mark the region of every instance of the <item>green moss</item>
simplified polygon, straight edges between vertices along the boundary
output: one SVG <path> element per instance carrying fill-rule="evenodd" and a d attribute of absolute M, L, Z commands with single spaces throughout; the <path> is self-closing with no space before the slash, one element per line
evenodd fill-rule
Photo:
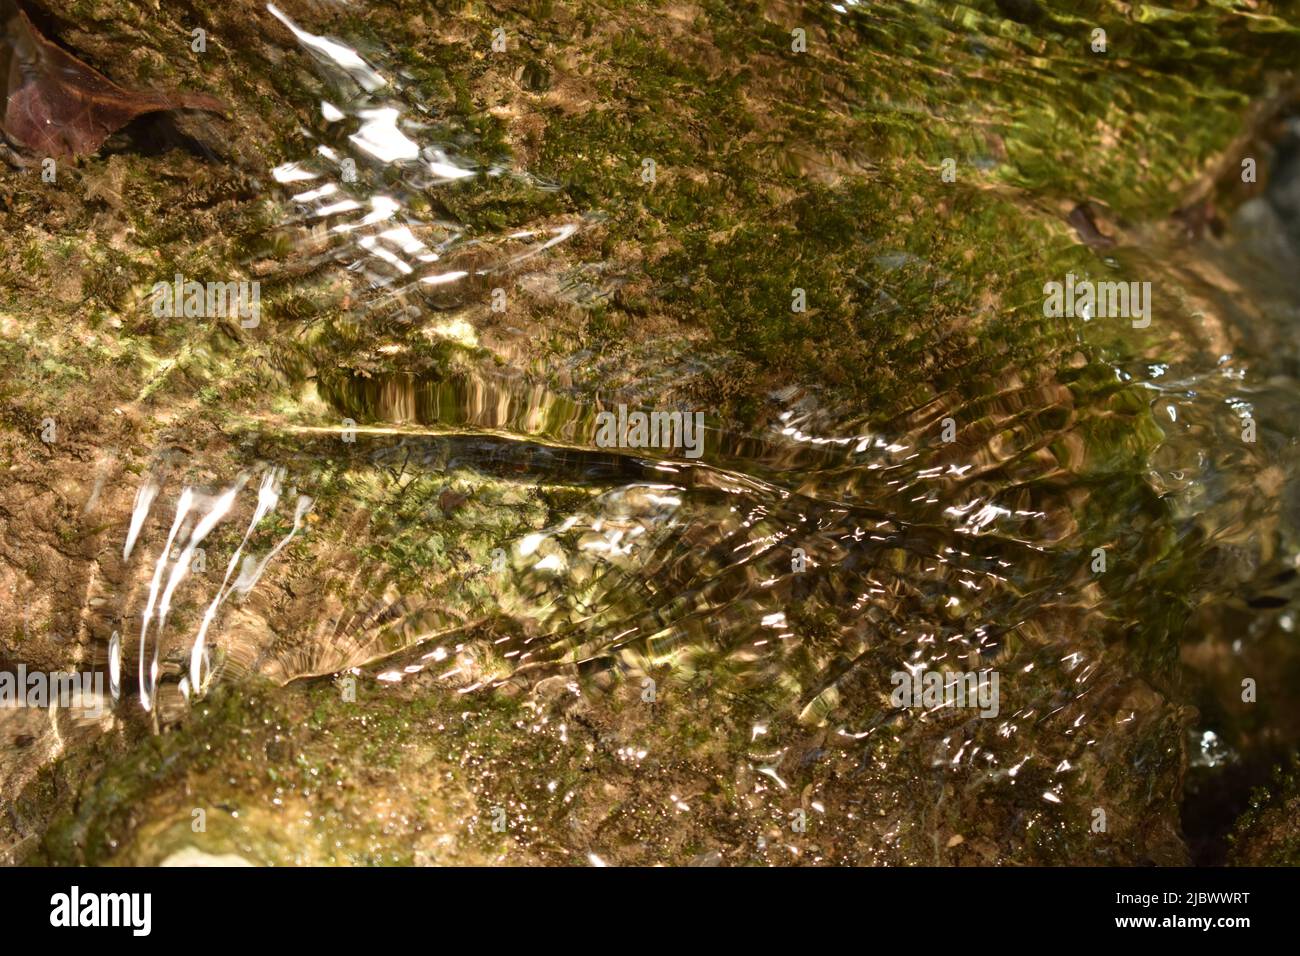
<path fill-rule="evenodd" d="M 1249 807 L 1237 822 L 1229 838 L 1229 863 L 1233 865 L 1256 866 L 1300 866 L 1300 768 L 1293 763 L 1292 767 L 1276 769 L 1274 782 L 1268 788 L 1259 788 L 1252 794 Z"/>
<path fill-rule="evenodd" d="M 579 223 L 571 240 L 517 269 L 491 256 L 446 311 L 480 329 L 491 348 L 456 345 L 401 315 L 368 309 L 360 283 L 320 268 L 285 223 L 297 214 L 285 198 L 267 198 L 267 168 L 311 153 L 326 83 L 258 9 L 240 3 L 207 12 L 220 42 L 196 61 L 176 11 L 80 0 L 47 4 L 77 29 L 69 37 L 123 81 L 211 86 L 236 106 L 220 159 L 128 151 L 87 159 L 48 190 L 27 176 L 5 182 L 0 310 L 22 316 L 22 335 L 2 343 L 4 423 L 24 449 L 42 416 L 85 418 L 84 436 L 130 449 L 124 468 L 142 475 L 155 448 L 196 437 L 205 479 L 225 480 L 255 455 L 304 463 L 321 525 L 286 555 L 295 570 L 332 546 L 357 584 L 325 583 L 342 604 L 360 594 L 447 592 L 438 609 L 464 615 L 480 636 L 523 635 L 478 574 L 494 547 L 574 513 L 595 489 L 523 482 L 445 463 L 405 478 L 379 473 L 358 450 L 305 440 L 292 427 L 335 426 L 340 412 L 385 422 L 384 388 L 413 379 L 417 401 L 489 364 L 523 368 L 576 400 L 548 405 L 543 435 L 611 393 L 705 408 L 729 432 L 757 431 L 776 387 L 807 387 L 842 419 L 903 434 L 931 402 L 962 411 L 964 442 L 1039 453 L 1048 465 L 1004 477 L 1027 513 L 1085 487 L 1078 533 L 1044 555 L 1007 554 L 1078 584 L 1093 545 L 1124 555 L 1095 586 L 1138 631 L 1095 636 L 1125 669 L 1163 687 L 1172 673 L 1194 562 L 1145 474 L 1162 434 L 1140 389 L 1114 380 L 1112 366 L 1142 356 L 1146 337 L 1041 315 L 1044 278 L 1112 270 L 1117 279 L 1160 267 L 1119 249 L 1107 264 L 1076 242 L 1061 212 L 1090 199 L 1120 220 L 1159 222 L 1204 178 L 1243 128 L 1245 106 L 1275 91 L 1274 71 L 1291 69 L 1297 28 L 1268 12 L 1217 2 L 1177 11 L 1089 0 L 1026 25 L 1002 18 L 994 4 L 870 3 L 848 12 L 708 0 L 694 7 L 587 1 L 502 8 L 404 1 L 359 13 L 342 8 L 304 10 L 306 28 L 345 37 L 379 60 L 431 141 L 492 173 L 458 185 L 412 189 L 391 169 L 371 185 L 398 194 L 412 226 L 451 221 L 480 252 L 514 231 Z M 786 747 L 792 793 L 813 787 L 840 814 L 817 847 L 829 859 L 861 862 L 863 819 L 897 835 L 890 862 L 933 862 L 935 832 L 970 826 L 972 799 L 997 801 L 980 834 L 998 860 L 1142 859 L 1145 825 L 1171 817 L 1179 733 L 1160 702 L 1147 704 L 1150 723 L 1085 766 L 1067 816 L 1047 817 L 1037 795 L 1052 783 L 1043 769 L 919 802 L 914 781 L 930 779 L 928 725 L 872 739 L 851 753 L 807 742 L 843 699 L 871 703 L 879 691 L 839 660 L 835 622 L 812 601 L 788 608 L 799 650 L 764 679 L 720 647 L 674 657 L 653 722 L 635 700 L 544 713 L 583 728 L 580 747 L 534 730 L 535 702 L 367 690 L 365 708 L 347 707 L 329 684 L 216 696 L 177 731 L 148 739 L 135 727 L 103 745 L 104 771 L 71 757 L 30 792 L 33 804 L 67 803 L 42 852 L 51 862 L 133 861 L 188 837 L 173 798 L 193 784 L 257 814 L 257 826 L 219 816 L 212 844 L 257 848 L 267 862 L 291 861 L 272 800 L 285 795 L 321 812 L 300 835 L 322 862 L 409 862 L 414 827 L 392 831 L 330 788 L 399 792 L 402 809 L 431 830 L 469 832 L 477 852 L 583 860 L 563 792 L 578 791 L 585 824 L 628 862 L 687 858 L 725 844 L 740 862 L 767 862 L 755 838 L 784 823 L 792 796 L 738 781 L 735 755 L 753 750 L 752 722 L 774 712 L 773 751 Z M 267 277 L 263 328 L 157 321 L 140 305 L 151 284 L 174 274 Z M 1126 829 L 1097 847 L 1076 812 L 1109 798 L 1133 811 Z M 697 787 L 703 837 L 672 821 L 663 793 Z M 464 789 L 443 801 L 413 790 L 426 767 L 452 775 Z M 489 281 L 512 285 L 512 313 L 498 322 L 481 309 Z M 484 808 L 502 805 L 524 829 L 501 836 L 482 826 Z M 998 407 L 1000 397 L 1059 386 L 1051 400 Z M 1171 786 L 1159 796 L 1133 789 L 1132 766 Z M 653 740 L 644 780 L 620 762 Z M 1087 49 L 1092 28 L 1105 27 L 1111 46 L 1103 57 Z M 886 548 L 881 569 L 904 574 L 907 555 Z M 810 31 L 806 55 L 789 49 L 793 26 Z M 1050 700 L 1059 672 L 1024 690 Z M 487 48 L 496 25 L 511 37 L 504 55 Z M 67 549 L 79 540 L 66 522 L 50 532 Z M 843 687 L 809 680 L 844 666 Z M 1081 618 L 1065 607 L 1050 623 L 1068 628 Z M 946 157 L 957 161 L 955 184 L 939 174 Z M 612 780 L 613 795 L 592 793 L 595 778 Z M 139 424 L 107 417 L 125 405 Z M 234 530 L 211 539 L 229 551 Z M 283 514 L 265 533 L 288 533 Z"/>

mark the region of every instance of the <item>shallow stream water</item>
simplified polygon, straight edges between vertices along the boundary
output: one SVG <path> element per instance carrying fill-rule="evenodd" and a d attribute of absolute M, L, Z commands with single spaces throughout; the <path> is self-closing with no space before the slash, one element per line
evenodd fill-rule
<path fill-rule="evenodd" d="M 404 71 L 395 53 L 267 7 L 298 44 L 282 51 L 315 76 L 319 112 L 301 118 L 299 147 L 259 183 L 270 212 L 242 261 L 285 334 L 261 359 L 260 395 L 229 410 L 220 447 L 180 426 L 130 479 L 131 509 L 110 516 L 117 584 L 86 589 L 87 664 L 113 677 L 107 716 L 34 718 L 6 759 L 19 779 L 97 734 L 184 732 L 191 750 L 225 731 L 207 707 L 248 693 L 274 711 L 356 693 L 447 700 L 448 713 L 524 705 L 532 716 L 493 733 L 549 739 L 532 764 L 513 741 L 423 742 L 476 804 L 403 810 L 434 833 L 485 818 L 503 774 L 535 788 L 517 851 L 555 862 L 650 861 L 665 830 L 670 861 L 956 862 L 964 844 L 977 862 L 1217 862 L 1247 789 L 1297 746 L 1297 449 L 1299 252 L 1285 178 L 1232 211 L 1220 235 L 1184 236 L 1161 222 L 1129 223 L 1102 249 L 1071 233 L 1082 276 L 1138 278 L 1155 286 L 1149 328 L 1118 318 L 1044 319 L 1041 299 L 1000 303 L 1011 324 L 1054 326 L 1047 345 L 967 366 L 960 351 L 918 356 L 928 386 L 884 407 L 835 398 L 814 379 L 759 391 L 746 422 L 682 402 L 660 409 L 705 414 L 703 451 L 599 447 L 598 415 L 682 381 L 726 374 L 728 355 L 649 335 L 631 371 L 584 350 L 536 361 L 527 344 L 545 325 L 517 328 L 493 309 L 494 289 L 539 288 L 581 310 L 611 302 L 620 280 L 589 259 L 579 271 L 560 256 L 605 218 L 600 207 L 501 226 L 467 225 L 453 210 L 457 189 L 566 195 L 570 188 L 509 157 L 495 158 Z M 186 832 L 190 800 L 144 789 L 155 802 L 96 858 L 154 862 L 187 847 L 255 862 L 397 860 L 380 838 L 358 856 L 316 857 L 299 846 L 340 839 L 257 821 L 296 800 L 322 817 L 310 790 L 282 789 L 243 789 L 244 814 L 205 833 Z M 601 802 L 578 784 L 548 790 L 549 759 L 573 746 L 575 699 L 592 738 L 614 761 L 657 768 L 619 783 L 610 805 L 637 804 L 642 785 L 669 809 L 657 823 L 581 827 L 544 800 Z M 863 242 L 866 316 L 924 315 L 954 290 L 972 316 L 989 308 L 972 275 L 946 275 L 923 245 Z M 895 673 L 997 673 L 996 712 L 892 705 Z M 307 284 L 347 290 L 345 323 L 291 318 L 276 290 Z M 1013 248 L 974 248 L 985 269 L 1034 287 L 1055 279 Z M 658 790 L 690 764 L 706 797 Z M 1048 200 L 1030 187 L 1009 200 L 1035 218 Z M 274 771 L 284 756 L 269 749 L 240 759 Z M 1097 809 L 1110 809 L 1110 840 L 1092 840 Z M 852 366 L 849 378 L 914 372 Z M 825 838 L 788 825 L 800 809 Z M 416 337 L 435 359 L 407 363 Z M 336 729 L 339 753 L 359 745 Z M 94 808 L 66 826 L 93 826 Z M 1242 702 L 1246 678 L 1262 702 Z"/>

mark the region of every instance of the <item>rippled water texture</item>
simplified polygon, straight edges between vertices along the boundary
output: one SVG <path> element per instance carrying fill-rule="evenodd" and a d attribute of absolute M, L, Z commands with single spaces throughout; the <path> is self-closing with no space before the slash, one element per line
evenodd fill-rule
<path fill-rule="evenodd" d="M 296 110 L 267 167 L 222 155 L 191 160 L 241 168 L 228 196 L 233 246 L 178 227 L 141 289 L 176 275 L 261 282 L 261 324 L 205 323 L 123 360 L 131 382 L 108 403 L 123 426 L 68 427 L 78 465 L 28 480 L 34 453 L 11 454 L 4 565 L 7 605 L 49 640 L 6 642 L 1 659 L 105 673 L 104 714 L 3 712 L 0 758 L 15 856 L 153 862 L 189 847 L 257 862 L 409 862 L 399 840 L 371 836 L 355 854 L 313 855 L 323 815 L 313 785 L 274 784 L 292 763 L 396 766 L 370 793 L 419 832 L 476 834 L 486 853 L 429 844 L 414 861 L 1000 863 L 1216 863 L 1247 790 L 1296 750 L 1297 412 L 1298 141 L 1287 79 L 1246 65 L 1205 129 L 1238 129 L 1186 149 L 1183 179 L 1134 154 L 1178 149 L 1173 124 L 1215 43 L 1191 12 L 1111 28 L 1112 53 L 1088 61 L 1089 14 L 1021 22 L 1010 4 L 773 6 L 736 13 L 682 6 L 634 15 L 622 42 L 593 19 L 572 51 L 558 26 L 516 27 L 494 62 L 490 22 L 427 10 L 422 25 L 475 60 L 468 78 L 412 46 L 378 13 L 374 29 L 304 3 L 240 8 L 278 77 L 264 89 Z M 176 740 L 181 763 L 226 746 L 224 725 L 274 727 L 238 797 L 245 813 L 196 838 L 165 774 L 110 755 L 95 797 L 42 842 L 40 783 L 60 756 L 159 733 Z M 618 85 L 635 68 L 663 78 L 669 92 L 717 88 L 744 151 L 697 129 L 694 100 L 678 146 Z M 1042 286 L 1067 275 L 1152 283 L 1151 325 L 1098 316 L 1044 317 Z M 601 447 L 599 415 L 620 408 L 705 414 L 701 449 Z M 894 674 L 996 673 L 996 711 L 893 704 Z M 1223 28 L 1228 58 L 1297 47 L 1297 27 L 1265 12 Z M 111 785 L 151 808 L 92 854 L 84 841 Z M 31 301 L 0 300 L 6 342 L 40 341 Z M 817 79 L 791 86 L 790 29 L 805 24 Z M 86 286 L 102 336 L 131 296 Z M 188 788 L 215 805 L 224 758 L 194 767 Z M 418 762 L 441 781 L 437 806 L 409 803 Z M 1227 186 L 1245 149 L 1261 158 L 1258 187 Z M 502 845 L 487 822 L 498 803 L 523 824 Z M 1210 50 L 1184 78 L 1162 47 Z M 356 836 L 374 822 L 359 810 L 330 824 Z M 603 42 L 621 57 L 605 68 L 580 65 Z M 71 540 L 40 512 L 77 514 Z M 531 142 L 529 109 L 556 125 Z M 102 157 L 76 175 L 121 175 Z M 1087 128 L 1092 140 L 1062 145 L 1067 128 Z M 589 176 L 628 181 L 603 194 Z M 810 311 L 789 312 L 799 282 Z"/>

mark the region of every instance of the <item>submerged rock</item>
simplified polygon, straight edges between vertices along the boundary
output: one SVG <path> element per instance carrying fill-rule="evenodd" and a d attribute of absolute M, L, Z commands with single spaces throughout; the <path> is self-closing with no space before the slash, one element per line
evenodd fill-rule
<path fill-rule="evenodd" d="M 1238 822 L 1230 837 L 1231 847 L 1228 858 L 1229 864 L 1240 866 L 1300 866 L 1300 789 L 1297 785 L 1298 778 L 1297 769 L 1293 765 L 1287 773 L 1277 772 L 1268 790 L 1261 790 L 1253 796 L 1250 807 Z"/>
<path fill-rule="evenodd" d="M 236 854 L 213 855 L 192 847 L 186 847 L 173 853 L 157 865 L 164 867 L 247 867 L 252 865 L 242 857 Z"/>
<path fill-rule="evenodd" d="M 1203 667 L 1227 687 L 1243 677 L 1231 643 L 1287 608 L 1253 608 L 1248 628 L 1216 612 L 1225 579 L 1245 585 L 1294 557 L 1294 521 L 1283 493 L 1296 396 L 1284 377 L 1295 346 L 1245 332 L 1277 327 L 1283 307 L 1239 295 L 1230 277 L 1253 274 L 1227 242 L 1172 227 L 1243 131 L 1243 102 L 1270 99 L 1293 60 L 1294 22 L 1215 7 L 1141 23 L 1105 4 L 1008 21 L 993 2 L 965 6 L 960 24 L 935 4 L 875 4 L 851 11 L 705 3 L 660 13 L 582 2 L 539 11 L 429 12 L 427 5 L 226 4 L 201 13 L 49 1 L 71 44 L 127 82 L 182 86 L 194 75 L 233 107 L 237 163 L 211 164 L 181 152 L 99 154 L 51 184 L 10 174 L 0 195 L 1 536 L 0 591 L 3 654 L 44 666 L 107 666 L 116 646 L 125 677 L 119 722 L 66 754 L 28 746 L 7 834 L 46 862 L 155 864 L 190 851 L 252 862 L 1184 863 L 1180 802 L 1195 714 L 1182 668 Z M 596 415 L 617 406 L 707 413 L 703 457 L 687 462 L 663 449 L 597 447 Z M 1044 316 L 1043 284 L 1073 276 L 1152 282 L 1159 292 L 1149 329 L 1087 315 Z M 999 713 L 891 705 L 892 674 L 914 669 L 1000 673 Z M 157 315 L 148 292 L 179 275 L 196 282 L 261 282 L 260 317 Z M 1085 15 L 1109 29 L 1110 58 L 1088 54 Z M 1236 410 L 1250 407 L 1262 439 L 1243 444 Z M 198 24 L 214 39 L 202 58 L 182 42 Z M 1211 649 L 1202 660 L 1179 660 L 1191 633 Z M 325 677 L 355 677 L 352 702 Z"/>

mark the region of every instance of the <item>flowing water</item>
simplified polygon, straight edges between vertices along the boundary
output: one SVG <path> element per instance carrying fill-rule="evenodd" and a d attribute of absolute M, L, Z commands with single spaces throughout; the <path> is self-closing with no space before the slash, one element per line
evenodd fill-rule
<path fill-rule="evenodd" d="M 270 5 L 298 45 L 283 54 L 311 68 L 319 111 L 300 118 L 299 145 L 261 184 L 271 210 L 241 265 L 286 316 L 301 288 L 347 290 L 339 324 L 307 313 L 262 361 L 259 399 L 231 411 L 220 438 L 178 427 L 131 480 L 131 508 L 112 518 L 116 585 L 88 581 L 81 624 L 93 637 L 86 663 L 111 675 L 108 716 L 22 730 L 43 744 L 9 754 L 14 767 L 70 749 L 72 736 L 129 724 L 207 734 L 194 709 L 244 693 L 338 698 L 338 674 L 399 701 L 433 696 L 461 713 L 528 702 L 515 736 L 545 735 L 551 756 L 531 765 L 512 741 L 496 750 L 506 766 L 476 772 L 463 739 L 441 755 L 477 797 L 477 811 L 448 809 L 444 830 L 487 817 L 488 793 L 511 773 L 547 787 L 547 766 L 578 731 L 565 698 L 616 716 L 580 718 L 615 763 L 657 762 L 658 774 L 616 785 L 658 787 L 684 764 L 703 761 L 727 784 L 690 795 L 658 793 L 684 821 L 697 800 L 714 806 L 698 823 L 615 824 L 622 843 L 530 803 L 535 832 L 519 840 L 539 860 L 636 859 L 668 829 L 691 830 L 670 858 L 950 862 L 962 843 L 980 860 L 1214 862 L 1246 788 L 1296 745 L 1297 492 L 1297 248 L 1279 191 L 1241 204 L 1222 236 L 1176 237 L 1162 223 L 1128 225 L 1115 248 L 1076 251 L 1087 275 L 1146 278 L 1159 290 L 1148 329 L 1118 318 L 1042 319 L 1042 301 L 1005 302 L 1014 335 L 994 358 L 929 353 L 925 389 L 897 388 L 889 405 L 844 401 L 807 380 L 760 391 L 745 424 L 706 411 L 702 451 L 601 447 L 598 416 L 687 380 L 727 374 L 727 356 L 666 337 L 631 371 L 588 351 L 537 361 L 523 344 L 546 328 L 519 328 L 492 307 L 495 289 L 539 288 L 575 309 L 608 304 L 624 280 L 594 261 L 577 270 L 561 253 L 605 220 L 604 209 L 555 213 L 542 197 L 534 221 L 499 225 L 456 214 L 455 192 L 562 197 L 570 187 L 491 154 L 380 47 L 323 32 Z M 872 278 L 863 295 L 869 317 L 927 312 L 941 286 L 979 313 L 979 288 L 904 244 L 863 247 Z M 246 794 L 246 831 L 181 839 L 190 805 L 155 804 L 131 858 L 148 861 L 187 844 L 265 862 L 292 860 L 293 828 L 254 837 L 259 800 Z M 994 710 L 892 706 L 893 674 L 995 672 L 1001 680 Z M 1015 250 L 997 250 L 986 266 L 1034 285 L 1058 279 Z M 787 816 L 799 807 L 830 837 L 804 850 Z M 1037 352 L 1018 351 L 1015 322 L 1056 324 Z M 1239 703 L 1244 678 L 1257 683 L 1262 717 Z M 1109 808 L 1111 841 L 1090 839 L 1097 808 Z M 641 705 L 666 728 L 655 737 L 630 715 Z M 1028 189 L 1011 200 L 1038 216 L 1041 199 Z M 889 379 L 889 368 L 851 367 L 848 376 Z"/>

